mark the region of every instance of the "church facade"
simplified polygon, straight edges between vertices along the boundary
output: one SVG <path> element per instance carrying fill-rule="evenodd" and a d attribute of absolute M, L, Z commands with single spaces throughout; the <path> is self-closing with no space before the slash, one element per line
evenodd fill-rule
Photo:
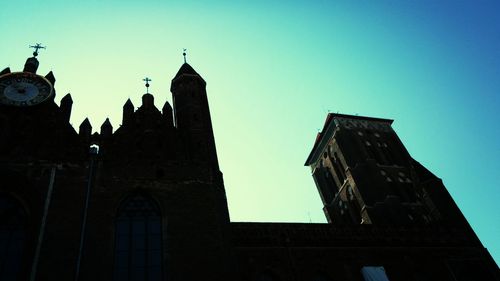
<path fill-rule="evenodd" d="M 411 157 L 391 127 L 392 120 L 336 114 L 329 114 L 306 162 L 309 167 L 323 202 L 328 223 L 231 223 L 229 218 L 222 174 L 219 169 L 204 79 L 188 63 L 183 64 L 171 82 L 172 102 L 157 107 L 151 94 L 143 95 L 141 105 L 136 108 L 129 99 L 124 103 L 122 125 L 115 130 L 107 119 L 95 134 L 89 120 L 85 119 L 76 131 L 69 123 L 73 101 L 68 93 L 58 105 L 54 102 L 56 80 L 52 72 L 44 76 L 37 75 L 38 60 L 35 56 L 27 60 L 23 72 L 12 72 L 8 67 L 0 73 L 0 230 L 0 280 L 183 280 L 263 280 L 402 281 L 447 280 L 451 281 L 500 280 L 498 266 L 484 248 L 439 179 Z"/>

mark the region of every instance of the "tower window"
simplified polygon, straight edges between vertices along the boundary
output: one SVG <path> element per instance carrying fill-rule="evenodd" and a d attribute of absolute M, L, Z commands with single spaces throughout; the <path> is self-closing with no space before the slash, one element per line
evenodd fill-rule
<path fill-rule="evenodd" d="M 361 208 L 352 188 L 349 184 L 346 191 L 349 207 L 350 212 L 351 216 L 352 219 L 355 224 L 360 224 L 361 222 L 361 213 L 360 215 Z"/>
<path fill-rule="evenodd" d="M 375 160 L 377 163 L 381 163 L 380 158 L 376 149 L 372 144 L 370 141 L 366 140 L 365 143 L 366 147 L 366 151 L 368 155 L 368 158 L 371 159 Z"/>
<path fill-rule="evenodd" d="M 153 201 L 143 196 L 138 195 L 128 199 L 122 204 L 115 222 L 115 251 L 114 274 L 114 280 L 142 280 L 147 281 L 162 280 L 162 255 L 161 236 L 162 232 L 161 221 L 161 217 L 159 209 Z"/>
<path fill-rule="evenodd" d="M 340 186 L 344 182 L 346 178 L 345 169 L 337 153 L 334 153 L 333 156 L 333 167 L 338 178 L 340 182 Z"/>

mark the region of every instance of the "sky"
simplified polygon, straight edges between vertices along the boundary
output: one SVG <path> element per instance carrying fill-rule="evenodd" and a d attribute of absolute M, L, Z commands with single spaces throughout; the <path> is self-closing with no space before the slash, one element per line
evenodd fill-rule
<path fill-rule="evenodd" d="M 500 22 L 498 1 L 376 1 L 241 1 L 88 1 L 27 0 L 20 6 L 17 1 L 4 1 L 0 10 L 0 68 L 10 67 L 12 71 L 21 71 L 26 58 L 31 56 L 30 44 L 41 43 L 48 48 L 40 52 L 38 74 L 53 71 L 56 78 L 57 103 L 67 93 L 71 93 L 74 103 L 70 122 L 76 129 L 87 116 L 96 132 L 108 116 L 115 129 L 121 124 L 123 104 L 129 97 L 138 108 L 145 89 L 142 79 L 147 76 L 152 79 L 150 90 L 158 107 L 171 100 L 170 83 L 183 61 L 182 50 L 186 47 L 188 63 L 207 81 L 207 90 L 220 165 L 224 178 L 231 220 L 261 222 L 326 222 L 320 199 L 309 169 L 304 163 L 328 112 L 394 119 L 393 127 L 413 157 L 442 179 L 448 190 L 481 240 L 498 264 L 500 260 L 500 163 Z"/>

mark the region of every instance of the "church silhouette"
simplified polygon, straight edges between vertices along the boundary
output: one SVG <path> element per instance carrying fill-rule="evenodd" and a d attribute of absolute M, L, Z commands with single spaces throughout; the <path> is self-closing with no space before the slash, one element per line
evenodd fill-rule
<path fill-rule="evenodd" d="M 69 123 L 73 101 L 69 94 L 63 97 L 59 105 L 54 102 L 56 78 L 52 72 L 44 76 L 36 73 L 39 63 L 37 56 L 41 45 L 36 44 L 33 57 L 28 58 L 22 72 L 12 72 L 8 67 L 0 72 L 0 245 L 0 281 L 23 280 L 145 280 L 192 281 L 196 280 L 275 281 L 388 281 L 479 281 L 500 280 L 498 266 L 476 236 L 440 179 L 411 157 L 391 126 L 393 120 L 340 114 L 328 114 L 321 132 L 317 135 L 305 165 L 309 167 L 323 203 L 328 223 L 290 223 L 230 222 L 222 174 L 219 167 L 204 79 L 185 61 L 171 82 L 172 105 L 167 102 L 159 108 L 149 92 L 142 96 L 142 103 L 137 109 L 129 99 L 124 103 L 122 124 L 115 131 L 107 118 L 95 134 L 88 118 L 82 122 L 77 131 Z"/>

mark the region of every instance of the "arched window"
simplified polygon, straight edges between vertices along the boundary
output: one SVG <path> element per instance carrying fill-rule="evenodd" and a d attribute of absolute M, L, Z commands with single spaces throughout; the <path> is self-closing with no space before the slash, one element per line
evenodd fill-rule
<path fill-rule="evenodd" d="M 349 185 L 347 185 L 347 191 L 346 189 L 350 213 L 351 213 L 351 217 L 354 223 L 356 224 L 360 224 L 361 222 L 361 213 L 360 215 L 361 209 L 358 200 L 355 195 L 353 188 Z"/>
<path fill-rule="evenodd" d="M 161 217 L 158 206 L 150 199 L 141 195 L 137 195 L 123 202 L 119 210 L 115 223 L 115 251 L 114 274 L 114 280 L 119 281 L 131 280 L 147 281 L 162 280 L 162 264 L 161 260 L 162 254 L 161 238 L 162 234 Z"/>
<path fill-rule="evenodd" d="M 18 280 L 18 276 L 21 268 L 22 255 L 25 243 L 26 233 L 26 225 L 27 221 L 26 214 L 21 204 L 14 198 L 5 194 L 0 194 L 0 280 L 7 281 L 14 280 Z"/>

